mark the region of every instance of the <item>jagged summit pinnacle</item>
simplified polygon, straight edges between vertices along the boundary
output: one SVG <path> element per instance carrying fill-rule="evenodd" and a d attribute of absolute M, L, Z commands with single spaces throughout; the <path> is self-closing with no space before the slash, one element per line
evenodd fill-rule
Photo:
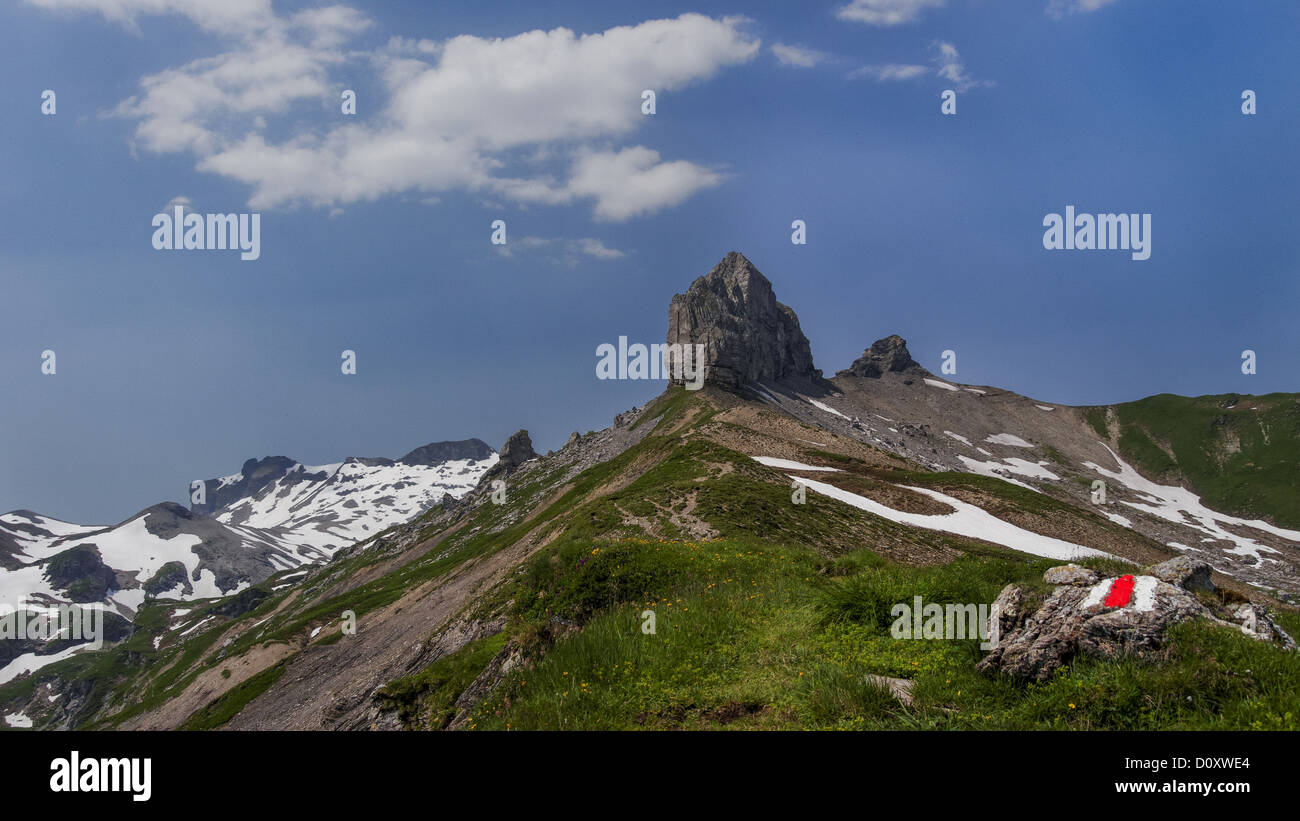
<path fill-rule="evenodd" d="M 521 429 L 510 436 L 499 452 L 499 461 L 484 473 L 479 482 L 479 488 L 489 485 L 492 480 L 504 477 L 514 472 L 526 462 L 539 457 L 533 447 L 529 433 L 526 429 Z"/>
<path fill-rule="evenodd" d="M 847 369 L 837 372 L 836 376 L 855 376 L 873 378 L 880 378 L 885 372 L 928 374 L 926 370 L 912 359 L 903 338 L 895 334 L 876 341 Z"/>
<path fill-rule="evenodd" d="M 809 343 L 792 309 L 776 301 L 770 281 L 740 252 L 730 252 L 707 274 L 696 279 L 685 294 L 673 295 L 669 310 L 668 345 L 704 345 L 705 383 L 731 390 L 741 390 L 752 382 L 819 379 L 821 375 L 813 366 Z"/>

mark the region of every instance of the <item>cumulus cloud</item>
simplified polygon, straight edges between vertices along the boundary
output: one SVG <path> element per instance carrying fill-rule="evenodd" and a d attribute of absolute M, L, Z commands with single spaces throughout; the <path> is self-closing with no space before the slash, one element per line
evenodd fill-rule
<path fill-rule="evenodd" d="M 493 39 L 463 34 L 440 41 L 396 37 L 367 52 L 349 44 L 373 23 L 346 5 L 304 10 L 286 17 L 260 15 L 270 6 L 260 0 L 232 0 L 260 25 L 233 27 L 222 3 L 173 0 L 28 0 L 48 8 L 96 12 L 128 24 L 146 13 L 180 13 L 233 41 L 229 51 L 143 77 L 138 93 L 115 108 L 115 114 L 136 120 L 135 145 L 153 153 L 191 153 L 199 170 L 232 178 L 251 186 L 250 207 L 265 208 L 302 203 L 329 208 L 406 192 L 424 197 L 458 189 L 534 205 L 590 202 L 597 220 L 624 220 L 670 207 L 723 179 L 718 171 L 686 160 L 662 158 L 657 150 L 641 145 L 610 145 L 633 134 L 646 121 L 640 110 L 642 90 L 673 91 L 706 81 L 723 69 L 753 60 L 761 43 L 746 32 L 746 19 L 689 14 L 581 35 L 563 27 Z M 338 115 L 341 66 L 350 78 L 367 65 L 375 72 L 381 99 L 359 99 L 359 110 L 375 113 L 355 118 Z M 303 127 L 305 106 L 332 113 L 332 125 Z"/>
<path fill-rule="evenodd" d="M 582 154 L 574 165 L 568 191 L 572 196 L 595 198 L 595 214 L 598 219 L 619 221 L 676 205 L 700 189 L 715 186 L 722 181 L 722 174 L 686 161 L 662 161 L 659 152 L 638 145 L 613 152 L 590 151 Z"/>
<path fill-rule="evenodd" d="M 943 5 L 945 0 L 852 0 L 848 4 L 838 8 L 836 12 L 837 17 L 843 20 L 863 23 L 876 26 L 894 26 L 912 22 L 918 19 L 924 9 Z"/>

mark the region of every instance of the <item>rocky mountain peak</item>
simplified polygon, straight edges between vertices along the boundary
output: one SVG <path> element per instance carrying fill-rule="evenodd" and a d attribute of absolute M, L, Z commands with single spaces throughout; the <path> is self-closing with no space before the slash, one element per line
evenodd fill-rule
<path fill-rule="evenodd" d="M 895 334 L 876 341 L 847 369 L 837 372 L 837 376 L 855 376 L 873 378 L 879 378 L 886 372 L 906 373 L 929 373 L 911 358 L 903 338 Z"/>
<path fill-rule="evenodd" d="M 738 390 L 755 381 L 806 380 L 820 377 L 813 364 L 809 343 L 793 311 L 776 300 L 770 281 L 742 253 L 730 252 L 709 273 L 696 279 L 685 294 L 674 295 L 669 308 L 668 344 L 704 345 L 705 383 L 731 390 Z"/>

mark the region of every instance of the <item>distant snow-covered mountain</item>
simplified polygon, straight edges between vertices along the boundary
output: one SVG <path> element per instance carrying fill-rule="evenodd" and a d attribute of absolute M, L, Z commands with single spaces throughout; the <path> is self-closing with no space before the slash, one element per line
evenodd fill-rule
<path fill-rule="evenodd" d="M 331 465 L 308 466 L 281 456 L 247 460 L 238 473 L 204 482 L 205 503 L 191 509 L 169 502 L 154 505 L 113 526 L 83 526 L 20 509 L 0 516 L 0 604 L 15 610 L 75 602 L 99 602 L 128 620 L 147 598 L 186 600 L 231 595 L 279 571 L 330 559 L 339 549 L 415 517 L 448 495 L 456 499 L 468 492 L 499 458 L 494 450 L 479 439 L 429 444 L 398 459 L 353 457 Z"/>

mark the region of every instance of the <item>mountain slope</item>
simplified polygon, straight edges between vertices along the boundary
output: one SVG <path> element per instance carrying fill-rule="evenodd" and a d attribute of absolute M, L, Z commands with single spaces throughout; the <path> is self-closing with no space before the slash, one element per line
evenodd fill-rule
<path fill-rule="evenodd" d="M 277 573 L 229 599 L 185 604 L 157 601 L 142 606 L 129 638 L 104 652 L 67 659 L 0 688 L 0 705 L 45 727 L 282 729 L 777 728 L 1292 728 L 1300 715 L 1300 656 L 1210 621 L 1179 624 L 1159 659 L 1080 659 L 1038 685 L 977 673 L 978 640 L 902 641 L 890 636 L 891 609 L 899 602 L 988 604 L 1009 584 L 1045 596 L 1044 572 L 1067 556 L 1109 575 L 1186 553 L 1211 556 L 1226 602 L 1256 601 L 1294 633 L 1295 609 L 1256 586 L 1293 591 L 1295 534 L 1283 527 L 1209 509 L 1191 491 L 1137 471 L 1116 442 L 1089 423 L 1095 412 L 1045 404 L 995 388 L 954 384 L 914 365 L 900 337 L 886 337 L 830 381 L 792 352 L 803 349 L 797 322 L 716 298 L 719 288 L 703 287 L 717 316 L 674 301 L 679 316 L 710 317 L 706 327 L 760 335 L 769 318 L 780 326 L 779 340 L 749 347 L 750 360 L 722 344 L 724 378 L 695 392 L 678 386 L 553 453 L 536 456 L 522 431 L 490 477 L 505 481 L 504 499 L 487 480 L 467 494 L 339 552 L 327 563 Z M 716 269 L 729 292 L 771 306 L 770 285 L 745 258 L 733 254 Z M 1106 482 L 1106 504 L 1091 500 L 1096 480 Z"/>
<path fill-rule="evenodd" d="M 1249 518 L 1268 518 L 1287 528 L 1300 529 L 1300 396 L 1280 393 L 1261 396 L 1230 394 L 1190 398 L 1166 394 L 1120 405 L 1086 409 L 1087 418 L 1104 436 L 1115 441 L 1121 454 L 1148 476 L 1168 484 L 1184 482 L 1205 498 L 1207 504 Z"/>

